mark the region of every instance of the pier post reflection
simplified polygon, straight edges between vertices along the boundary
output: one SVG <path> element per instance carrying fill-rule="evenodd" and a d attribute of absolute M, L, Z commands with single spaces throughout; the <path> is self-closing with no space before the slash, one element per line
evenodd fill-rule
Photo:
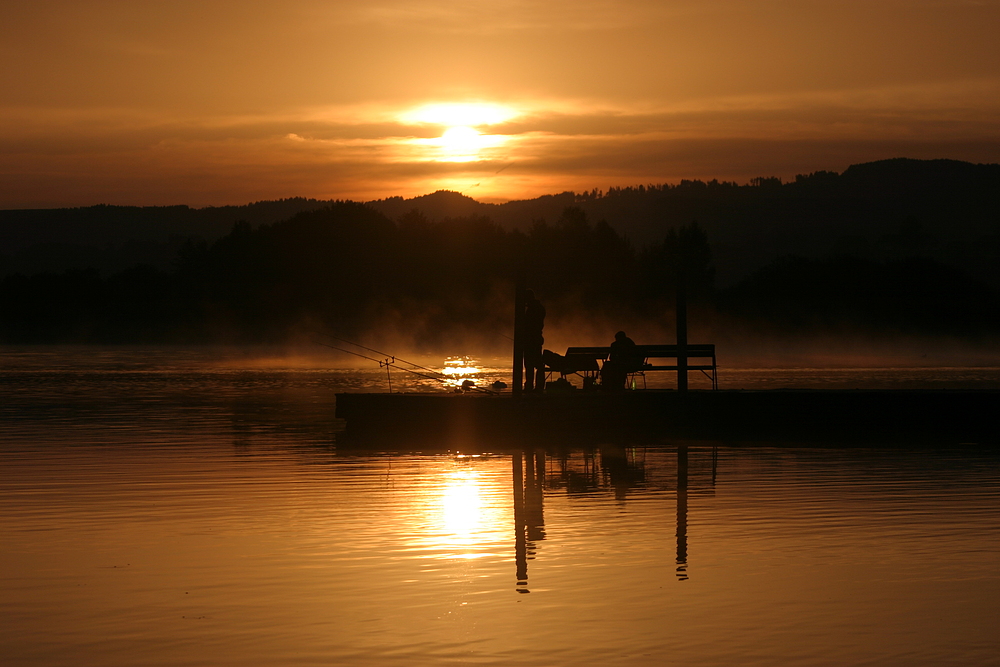
<path fill-rule="evenodd" d="M 718 460 L 718 446 L 713 446 L 712 451 L 712 468 L 711 483 L 714 488 L 716 483 Z"/>
<path fill-rule="evenodd" d="M 526 537 L 524 527 L 524 505 L 522 452 L 516 451 L 512 455 L 513 505 L 513 510 L 515 529 L 515 553 L 517 588 L 519 592 L 529 592 L 526 588 L 527 584 Z"/>
<path fill-rule="evenodd" d="M 517 592 L 528 593 L 528 561 L 534 559 L 537 542 L 546 539 L 544 516 L 544 487 L 563 488 L 571 496 L 611 490 L 618 501 L 626 503 L 630 488 L 644 491 L 674 488 L 676 493 L 676 531 L 675 576 L 677 581 L 689 580 L 688 557 L 688 542 L 689 448 L 688 444 L 677 444 L 676 449 L 676 475 L 661 476 L 655 469 L 647 478 L 645 451 L 638 448 L 619 446 L 606 446 L 595 452 L 584 450 L 576 459 L 577 469 L 573 469 L 570 453 L 565 451 L 555 453 L 553 477 L 547 478 L 545 449 L 528 448 L 512 451 L 511 458 Z M 662 454 L 655 457 L 661 469 L 669 470 L 671 453 L 661 450 Z M 711 450 L 711 479 L 714 486 L 717 464 L 717 448 Z"/>
<path fill-rule="evenodd" d="M 543 501 L 545 458 L 544 451 L 527 450 L 515 451 L 512 455 L 513 499 L 515 531 L 515 554 L 517 587 L 518 593 L 529 593 L 527 586 L 527 562 L 535 556 L 535 542 L 545 539 Z"/>
<path fill-rule="evenodd" d="M 684 581 L 688 579 L 687 568 L 687 510 L 688 478 L 688 445 L 679 445 L 677 452 L 677 514 L 676 543 L 676 575 L 679 581 Z"/>

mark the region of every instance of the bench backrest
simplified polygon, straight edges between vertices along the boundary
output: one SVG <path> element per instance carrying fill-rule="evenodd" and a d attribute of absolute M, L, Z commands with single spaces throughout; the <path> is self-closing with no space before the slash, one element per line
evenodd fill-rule
<path fill-rule="evenodd" d="M 637 353 L 647 359 L 664 358 L 678 358 L 678 345 L 636 345 Z M 567 348 L 566 356 L 589 357 L 595 359 L 606 360 L 610 353 L 610 347 L 571 347 Z M 715 344 L 688 344 L 687 349 L 687 357 L 704 358 L 715 357 Z"/>
<path fill-rule="evenodd" d="M 677 358 L 678 354 L 678 345 L 637 345 L 638 352 L 648 358 Z M 715 357 L 715 344 L 688 344 L 686 347 L 686 356 L 700 358 Z"/>
<path fill-rule="evenodd" d="M 573 356 L 589 357 L 595 359 L 606 360 L 610 353 L 610 347 L 605 346 L 599 347 L 571 347 L 567 348 L 566 357 Z"/>

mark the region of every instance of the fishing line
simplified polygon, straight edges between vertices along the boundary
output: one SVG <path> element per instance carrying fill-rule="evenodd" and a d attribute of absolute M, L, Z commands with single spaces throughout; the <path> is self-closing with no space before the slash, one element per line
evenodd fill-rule
<path fill-rule="evenodd" d="M 353 351 L 341 348 L 317 341 L 312 341 L 316 344 L 332 349 L 357 356 L 377 363 L 381 366 L 385 365 L 386 361 L 372 358 Z"/>
<path fill-rule="evenodd" d="M 322 343 L 318 341 L 313 341 L 313 342 L 333 349 L 360 357 L 369 360 L 377 362 L 381 368 L 384 367 L 386 368 L 389 393 L 392 394 L 391 373 L 391 366 L 396 360 L 390 356 L 383 360 L 378 360 L 358 353 Z M 401 369 L 405 371 L 409 369 Z"/>
<path fill-rule="evenodd" d="M 318 341 L 312 341 L 319 345 L 350 354 L 378 363 L 380 367 L 390 368 L 397 361 L 404 361 L 404 363 L 412 363 L 389 355 L 383 360 L 376 359 L 353 351 L 334 346 Z M 438 377 L 431 376 L 405 367 L 396 366 L 397 370 L 402 370 L 426 379 L 447 382 L 447 376 L 437 371 L 425 368 L 416 364 L 412 365 L 422 368 L 438 375 Z M 472 386 L 466 390 L 483 392 L 489 394 L 496 394 L 497 392 L 478 387 Z M 347 341 L 344 341 L 362 348 L 371 351 L 381 354 L 385 354 L 376 350 Z M 330 336 L 338 340 L 343 340 L 334 336 Z M 391 392 L 391 378 L 390 381 L 390 394 Z"/>
<path fill-rule="evenodd" d="M 439 371 L 425 367 L 397 356 L 393 355 L 341 338 L 329 333 L 320 331 L 316 331 L 319 335 L 324 335 L 344 343 L 355 346 L 368 351 L 388 357 L 392 357 L 396 361 L 402 362 L 412 366 L 435 374 L 442 377 L 437 379 L 446 379 L 445 375 Z"/>

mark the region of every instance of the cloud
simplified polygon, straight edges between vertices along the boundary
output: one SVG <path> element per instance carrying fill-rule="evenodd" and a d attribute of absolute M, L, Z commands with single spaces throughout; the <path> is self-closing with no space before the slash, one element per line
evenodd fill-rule
<path fill-rule="evenodd" d="M 471 163 L 440 162 L 399 159 L 398 144 L 389 140 L 309 140 L 279 136 L 255 139 L 168 139 L 141 149 L 0 156 L 0 172 L 5 184 L 1 207 L 86 205 L 103 202 L 121 204 L 234 204 L 293 196 L 369 200 L 398 195 L 410 197 L 441 189 L 463 191 L 485 200 L 524 198 L 567 190 L 580 191 L 617 185 L 672 182 L 690 178 L 748 181 L 751 177 L 776 175 L 785 178 L 822 169 L 843 170 L 852 163 L 902 156 L 920 158 L 947 157 L 992 163 L 1000 153 L 1000 140 L 860 138 L 828 139 L 666 137 L 647 134 L 570 137 L 540 134 L 523 137 L 522 155 Z"/>
<path fill-rule="evenodd" d="M 832 3 L 815 0 L 587 0 L 579 2 L 377 0 L 373 3 L 295 0 L 278 5 L 260 0 L 156 0 L 131 4 L 101 0 L 10 2 L 0 11 L 0 55 L 9 66 L 0 70 L 0 170 L 5 180 L 0 207 L 99 203 L 239 203 L 252 198 L 295 196 L 371 198 L 477 186 L 476 196 L 503 199 L 556 191 L 685 178 L 746 178 L 845 167 L 852 162 L 902 155 L 1000 162 L 1000 44 L 992 34 L 1000 16 L 1000 2 L 875 0 Z M 489 103 L 518 110 L 519 116 L 476 129 L 502 137 L 483 138 L 482 161 L 448 162 L 439 137 L 446 125 L 399 119 L 424 103 Z"/>
<path fill-rule="evenodd" d="M 314 15 L 332 23 L 391 26 L 404 25 L 441 33 L 471 33 L 550 32 L 555 25 L 566 32 L 617 30 L 637 26 L 651 19 L 660 19 L 698 11 L 706 3 L 689 0 L 678 0 L 668 3 L 645 0 L 581 0 L 539 3 L 528 0 L 468 0 L 462 3 L 406 0 L 381 0 L 377 2 L 360 3 L 348 8 L 342 5 L 332 7 L 324 3 L 311 9 Z"/>

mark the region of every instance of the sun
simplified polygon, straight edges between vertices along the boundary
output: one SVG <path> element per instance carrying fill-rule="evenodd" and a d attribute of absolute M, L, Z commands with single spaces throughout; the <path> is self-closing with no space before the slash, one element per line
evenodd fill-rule
<path fill-rule="evenodd" d="M 468 162 L 483 159 L 487 156 L 487 149 L 495 148 L 504 144 L 507 138 L 502 135 L 493 135 L 483 134 L 474 128 L 467 126 L 452 126 L 445 130 L 439 138 L 427 142 L 438 147 L 437 159 L 442 161 L 457 162 Z"/>
<path fill-rule="evenodd" d="M 409 124 L 440 126 L 441 136 L 424 139 L 412 139 L 411 143 L 421 147 L 423 160 L 439 162 L 472 162 L 496 158 L 496 149 L 507 143 L 509 136 L 485 132 L 487 126 L 498 124 L 520 115 L 518 111 L 498 104 L 475 102 L 471 103 L 436 103 L 423 105 L 401 114 L 400 121 Z"/>
<path fill-rule="evenodd" d="M 460 127 L 466 127 L 473 128 L 501 123 L 518 116 L 519 112 L 512 108 L 493 103 L 470 102 L 466 103 L 432 103 L 421 106 L 403 113 L 400 119 L 406 123 L 437 125 L 451 128 Z"/>
<path fill-rule="evenodd" d="M 478 130 L 468 126 L 453 126 L 445 130 L 440 139 L 442 146 L 448 150 L 459 152 L 478 149 L 480 141 L 483 136 Z"/>

